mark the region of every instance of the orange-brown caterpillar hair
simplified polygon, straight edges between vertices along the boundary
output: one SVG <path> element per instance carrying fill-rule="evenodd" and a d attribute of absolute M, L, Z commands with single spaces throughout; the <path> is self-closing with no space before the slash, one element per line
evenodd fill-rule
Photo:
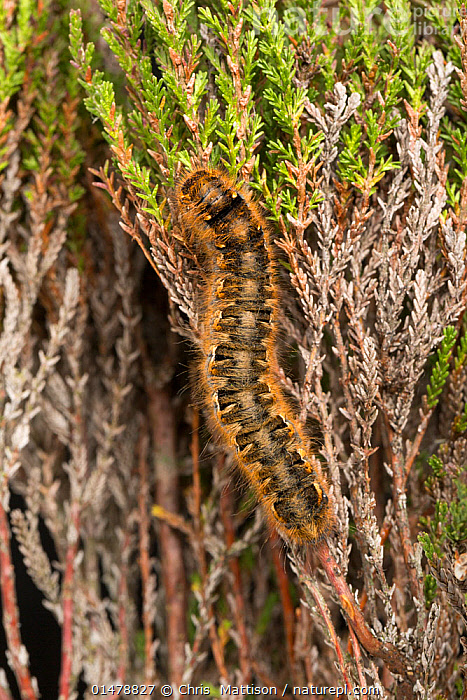
<path fill-rule="evenodd" d="M 278 320 L 278 297 L 276 273 L 271 250 L 270 232 L 263 216 L 246 187 L 236 185 L 227 175 L 212 169 L 198 168 L 185 175 L 176 186 L 175 199 L 179 219 L 187 238 L 201 250 L 206 267 L 206 282 L 201 334 L 203 355 L 201 379 L 214 426 L 222 441 L 234 451 L 238 465 L 254 489 L 270 520 L 285 539 L 300 543 L 317 541 L 329 532 L 333 521 L 328 485 L 304 432 L 295 420 L 278 384 L 274 371 Z"/>

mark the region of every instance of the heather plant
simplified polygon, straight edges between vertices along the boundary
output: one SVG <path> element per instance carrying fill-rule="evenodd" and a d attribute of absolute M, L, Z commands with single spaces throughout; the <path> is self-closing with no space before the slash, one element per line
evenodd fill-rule
<path fill-rule="evenodd" d="M 467 221 L 467 22 L 465 6 L 450 2 L 323 3 L 225 2 L 100 0 L 100 6 L 72 6 L 69 29 L 71 64 L 64 60 L 64 5 L 4 2 L 0 14 L 1 115 L 0 120 L 1 425 L 0 584 L 7 651 L 0 675 L 0 697 L 39 697 L 33 666 L 21 636 L 21 603 L 12 562 L 12 542 L 17 541 L 28 573 L 61 628 L 61 663 L 57 689 L 42 697 L 92 697 L 110 686 L 135 695 L 143 683 L 153 687 L 205 686 L 215 698 L 223 688 L 275 686 L 284 698 L 325 686 L 372 687 L 382 698 L 461 698 L 467 695 L 465 644 L 467 559 L 466 225 Z M 173 197 L 176 179 L 195 166 L 220 168 L 252 189 L 270 223 L 281 274 L 281 365 L 276 374 L 301 423 L 314 433 L 332 489 L 335 525 L 330 536 L 312 547 L 289 547 L 269 528 L 247 488 L 231 472 L 232 457 L 210 438 L 203 411 L 181 367 L 196 364 L 201 348 L 204 270 L 182 230 Z M 11 494 L 22 495 L 21 507 L 10 508 Z M 44 527 L 54 547 L 44 547 Z"/>

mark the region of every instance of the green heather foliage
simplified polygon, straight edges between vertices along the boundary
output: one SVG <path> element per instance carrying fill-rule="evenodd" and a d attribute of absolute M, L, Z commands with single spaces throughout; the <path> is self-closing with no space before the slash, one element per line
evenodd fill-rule
<path fill-rule="evenodd" d="M 81 680 L 91 698 L 97 687 L 144 683 L 159 688 L 161 684 L 203 686 L 219 697 L 220 685 L 275 686 L 290 699 L 292 686 L 374 686 L 384 699 L 451 700 L 467 696 L 467 660 L 463 645 L 467 622 L 467 10 L 458 1 L 268 0 L 92 0 L 0 0 L 0 594 L 7 655 L 0 648 L 0 696 L 39 698 L 33 671 L 46 663 L 23 645 L 28 635 L 20 568 L 11 566 L 15 541 L 48 613 L 60 626 L 61 648 L 51 652 L 47 624 L 40 631 L 45 649 L 62 664 L 51 691 L 39 671 L 36 678 L 43 698 L 75 698 Z M 197 402 L 196 373 L 190 397 L 187 367 L 196 365 L 202 335 L 205 270 L 181 230 L 173 200 L 176 179 L 196 165 L 220 168 L 253 191 L 270 223 L 281 280 L 279 380 L 299 419 L 314 434 L 332 490 L 336 524 L 329 538 L 309 550 L 282 543 L 268 527 L 248 488 L 231 473 L 232 455 L 215 445 Z"/>
<path fill-rule="evenodd" d="M 438 351 L 438 359 L 433 369 L 427 389 L 428 405 L 430 408 L 434 408 L 438 402 L 444 386 L 449 375 L 449 369 L 451 353 L 457 338 L 456 328 L 449 326 L 444 331 L 444 336 Z"/>

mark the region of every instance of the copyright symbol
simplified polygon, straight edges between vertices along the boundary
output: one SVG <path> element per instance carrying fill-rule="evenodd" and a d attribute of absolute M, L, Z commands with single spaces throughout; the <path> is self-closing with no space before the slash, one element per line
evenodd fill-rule
<path fill-rule="evenodd" d="M 169 697 L 173 694 L 173 690 L 171 686 L 169 685 L 163 685 L 161 688 L 161 694 L 165 697 Z"/>

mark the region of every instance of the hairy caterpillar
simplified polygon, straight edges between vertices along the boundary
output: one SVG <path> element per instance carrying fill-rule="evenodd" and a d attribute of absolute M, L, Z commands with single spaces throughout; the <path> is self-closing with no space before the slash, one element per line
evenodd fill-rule
<path fill-rule="evenodd" d="M 268 226 L 246 187 L 238 187 L 226 174 L 214 169 L 198 168 L 185 175 L 176 186 L 175 199 L 179 219 L 187 238 L 201 251 L 207 274 L 204 302 L 202 332 L 203 356 L 200 377 L 213 424 L 222 441 L 234 450 L 239 467 L 253 487 L 270 520 L 285 539 L 297 542 L 316 542 L 330 530 L 333 520 L 326 479 L 303 431 L 294 418 L 275 377 L 278 305 L 277 282 Z"/>

